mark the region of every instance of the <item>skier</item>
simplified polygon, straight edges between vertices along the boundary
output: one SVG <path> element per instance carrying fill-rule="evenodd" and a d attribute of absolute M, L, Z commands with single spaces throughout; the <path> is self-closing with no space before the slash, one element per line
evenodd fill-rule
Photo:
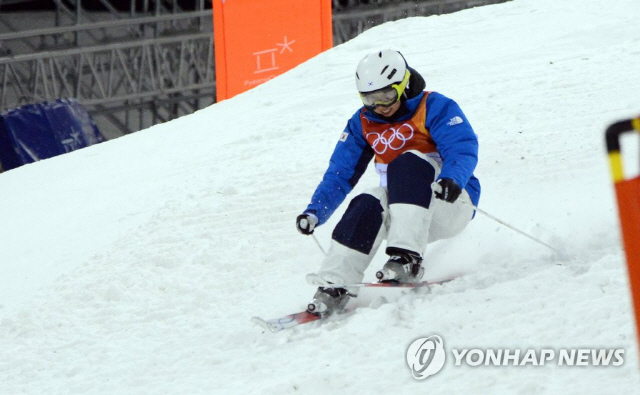
<path fill-rule="evenodd" d="M 421 266 L 427 243 L 452 237 L 460 233 L 473 218 L 475 211 L 468 203 L 479 204 L 480 183 L 473 174 L 478 158 L 478 139 L 459 106 L 452 100 L 436 92 L 423 91 L 426 84 L 421 75 L 409 66 L 401 53 L 390 48 L 366 55 L 358 64 L 355 76 L 357 88 L 364 105 L 349 120 L 330 159 L 330 163 L 307 208 L 296 220 L 297 231 L 305 235 L 313 234 L 315 228 L 325 223 L 357 183 L 371 159 L 375 157 L 375 168 L 380 177 L 380 185 L 353 198 L 344 214 L 333 230 L 330 248 L 317 274 L 325 281 L 334 284 L 359 283 L 383 239 L 387 240 L 386 254 L 390 257 L 376 276 L 379 281 L 416 282 L 422 277 L 424 270 Z M 357 289 L 319 287 L 308 308 L 309 312 L 324 315 L 344 308 L 350 296 L 356 296 Z"/>

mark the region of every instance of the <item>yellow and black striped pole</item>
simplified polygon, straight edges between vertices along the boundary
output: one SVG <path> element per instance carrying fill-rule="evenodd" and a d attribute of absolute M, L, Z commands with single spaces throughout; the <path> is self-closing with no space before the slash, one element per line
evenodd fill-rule
<path fill-rule="evenodd" d="M 608 127 L 606 133 L 606 143 L 618 204 L 618 209 L 623 241 L 627 262 L 628 271 L 635 314 L 636 330 L 640 346 L 640 177 L 627 179 L 624 175 L 624 167 L 621 153 L 620 138 L 623 134 L 635 131 L 640 133 L 640 117 L 617 122 Z"/>
<path fill-rule="evenodd" d="M 606 135 L 606 141 L 613 179 L 615 183 L 622 181 L 624 179 L 623 164 L 620 146 L 620 136 L 623 134 L 634 130 L 640 132 L 640 117 L 633 119 L 616 122 L 607 128 Z"/>

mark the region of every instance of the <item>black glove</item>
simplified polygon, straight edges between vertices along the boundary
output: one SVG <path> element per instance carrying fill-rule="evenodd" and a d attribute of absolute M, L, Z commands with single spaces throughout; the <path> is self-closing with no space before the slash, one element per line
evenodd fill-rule
<path fill-rule="evenodd" d="M 305 213 L 298 216 L 296 220 L 296 224 L 297 230 L 301 233 L 305 235 L 309 235 L 313 233 L 315 227 L 318 222 L 318 218 L 314 215 L 309 213 Z"/>
<path fill-rule="evenodd" d="M 452 203 L 456 201 L 460 195 L 462 191 L 460 187 L 453 179 L 444 178 L 436 181 L 434 189 L 435 194 L 435 198 L 443 200 L 449 203 Z"/>

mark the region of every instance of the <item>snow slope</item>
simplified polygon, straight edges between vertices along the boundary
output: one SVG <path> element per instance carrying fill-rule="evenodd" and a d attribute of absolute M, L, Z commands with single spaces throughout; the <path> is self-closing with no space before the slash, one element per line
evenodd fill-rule
<path fill-rule="evenodd" d="M 0 394 L 208 394 L 275 393 L 586 394 L 640 394 L 637 352 L 624 259 L 619 240 L 616 209 L 603 142 L 603 131 L 612 121 L 637 115 L 640 110 L 640 3 L 636 0 L 599 1 L 593 0 L 519 0 L 451 14 L 386 23 L 251 91 L 188 116 L 107 143 L 0 174 Z M 559 260 L 549 250 L 479 214 L 458 238 L 436 243 L 427 250 L 427 277 L 463 271 L 466 275 L 427 294 L 409 295 L 393 290 L 365 290 L 353 304 L 360 307 L 355 315 L 272 335 L 248 322 L 253 315 L 271 318 L 303 309 L 315 290 L 304 282 L 304 274 L 316 270 L 323 255 L 311 239 L 296 233 L 293 219 L 305 208 L 347 120 L 360 104 L 352 81 L 356 63 L 365 53 L 384 47 L 398 48 L 425 77 L 429 88 L 458 100 L 480 137 L 481 153 L 477 174 L 484 188 L 480 208 L 566 251 L 568 257 Z M 442 372 L 421 382 L 413 379 L 405 361 L 406 348 L 415 338 L 439 333 L 449 348 L 625 348 L 625 364 L 620 367 L 494 367 L 455 366 L 450 358 Z M 345 207 L 315 233 L 327 247 L 331 230 Z M 377 177 L 370 168 L 350 197 L 377 183 Z M 368 281 L 385 260 L 379 253 L 366 275 Z"/>

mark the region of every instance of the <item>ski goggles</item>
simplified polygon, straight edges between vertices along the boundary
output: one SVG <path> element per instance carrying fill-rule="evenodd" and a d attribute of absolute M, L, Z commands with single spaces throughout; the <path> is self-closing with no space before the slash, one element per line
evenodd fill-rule
<path fill-rule="evenodd" d="M 408 84 L 410 76 L 410 72 L 407 70 L 403 79 L 400 83 L 391 85 L 381 89 L 370 92 L 360 93 L 361 99 L 365 106 L 371 108 L 378 106 L 388 107 L 398 101 Z"/>

